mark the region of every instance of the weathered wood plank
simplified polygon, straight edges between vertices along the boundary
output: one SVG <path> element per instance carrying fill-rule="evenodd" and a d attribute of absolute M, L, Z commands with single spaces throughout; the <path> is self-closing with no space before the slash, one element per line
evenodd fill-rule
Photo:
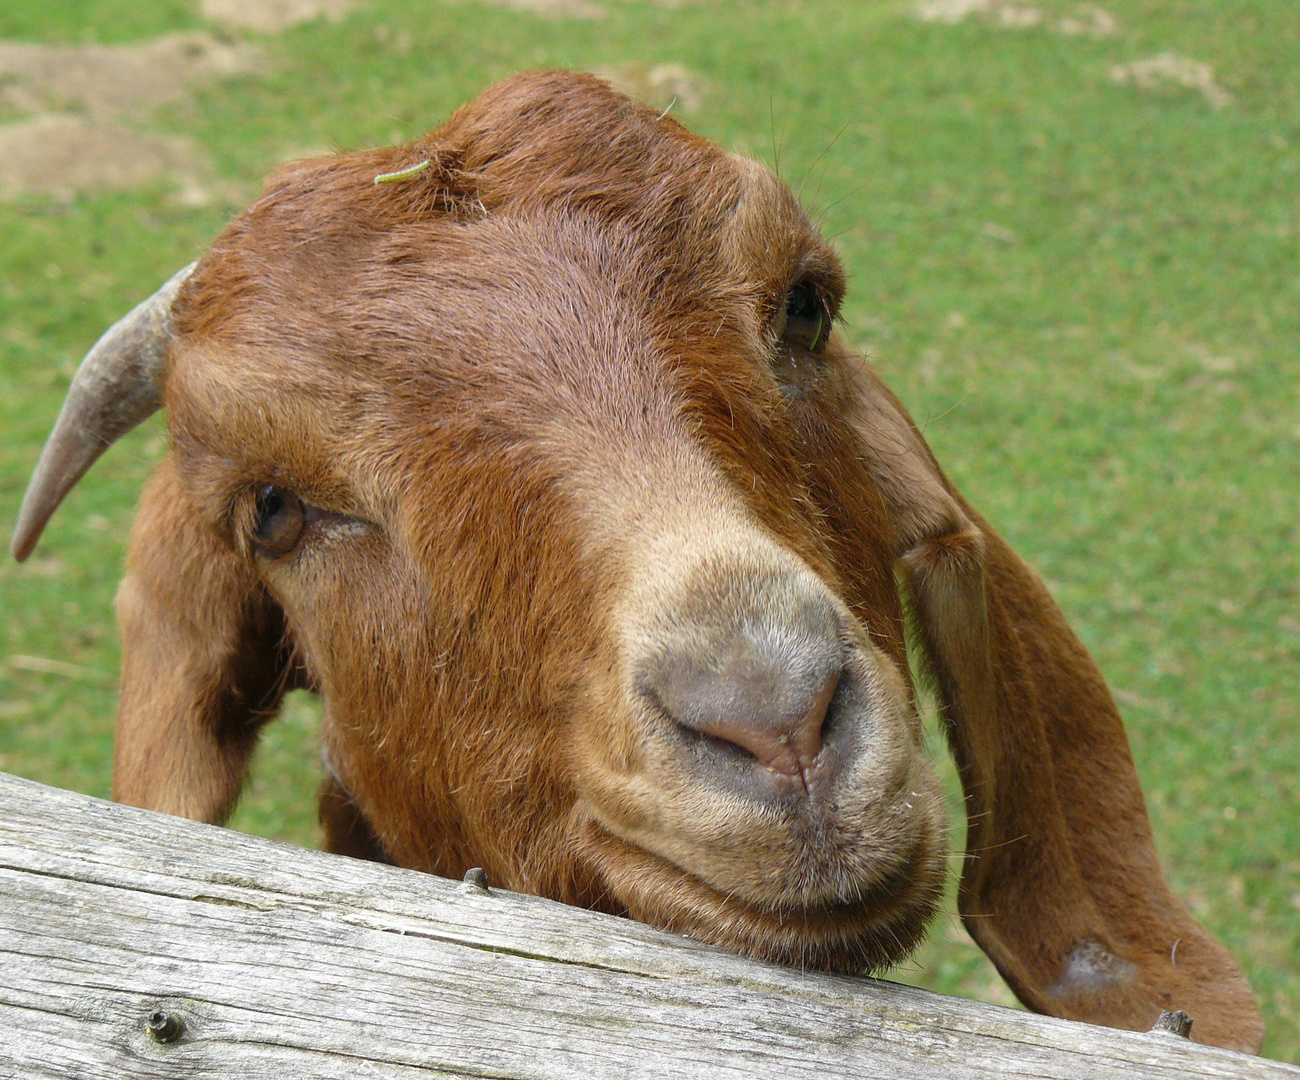
<path fill-rule="evenodd" d="M 746 960 L 636 923 L 496 890 L 486 894 L 434 877 L 311 852 L 0 776 L 0 1077 L 116 1078 L 231 1077 L 273 1080 L 364 1077 L 655 1078 L 848 1077 L 894 1080 L 1007 1076 L 1095 1080 L 1174 1078 L 1300 1078 L 1300 1069 L 1192 1044 L 1173 1035 L 1124 1033 L 1031 1015 L 872 980 L 811 975 Z M 173 1042 L 159 1043 L 144 1026 L 155 1010 L 182 1018 L 185 1031 Z"/>

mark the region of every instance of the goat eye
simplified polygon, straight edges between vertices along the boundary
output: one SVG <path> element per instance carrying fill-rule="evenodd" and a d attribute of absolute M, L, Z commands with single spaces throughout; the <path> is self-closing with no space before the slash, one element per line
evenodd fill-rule
<path fill-rule="evenodd" d="M 256 500 L 256 517 L 253 534 L 254 543 L 267 554 L 280 555 L 290 552 L 298 543 L 304 530 L 305 516 L 303 503 L 295 494 L 279 487 L 269 485 L 259 490 Z"/>
<path fill-rule="evenodd" d="M 824 348 L 829 321 L 824 303 L 812 286 L 807 284 L 799 284 L 790 289 L 786 299 L 785 324 L 781 340 L 788 346 L 816 354 Z"/>
<path fill-rule="evenodd" d="M 811 283 L 803 282 L 793 286 L 786 295 L 784 311 L 779 311 L 779 335 L 771 359 L 773 370 L 782 391 L 791 398 L 800 399 L 815 393 L 824 373 L 824 352 L 832 320 L 825 302 Z"/>

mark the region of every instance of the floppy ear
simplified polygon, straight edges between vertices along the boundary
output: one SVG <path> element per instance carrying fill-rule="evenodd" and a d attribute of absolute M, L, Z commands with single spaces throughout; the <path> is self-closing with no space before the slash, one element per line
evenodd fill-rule
<path fill-rule="evenodd" d="M 113 796 L 119 801 L 207 821 L 222 822 L 234 806 L 259 726 L 275 709 L 292 673 L 280 613 L 250 571 L 199 524 L 169 457 L 148 485 L 132 533 L 127 572 L 117 599 L 123 634 L 123 662 Z M 109 445 L 159 408 L 167 358 L 172 342 L 172 304 L 195 266 L 191 263 L 108 330 L 83 359 L 26 491 L 10 549 L 19 561 L 27 557 L 61 500 Z"/>
<path fill-rule="evenodd" d="M 274 714 L 295 673 L 280 611 L 250 569 L 198 522 L 170 456 L 156 471 L 143 496 L 131 534 L 126 571 L 116 599 L 122 634 L 122 666 L 114 765 L 113 798 L 117 801 L 207 822 L 223 823 L 235 805 L 260 726 Z"/>
<path fill-rule="evenodd" d="M 1193 1018 L 1192 1039 L 1258 1053 L 1264 1028 L 1254 996 L 1235 961 L 1168 890 L 1159 868 L 1145 807 L 1121 719 L 1093 660 L 1070 629 L 1040 580 L 952 487 L 903 407 L 865 362 L 850 375 L 849 409 L 866 465 L 895 518 L 904 572 L 966 795 L 967 859 L 958 898 L 963 921 L 1022 1002 L 1039 1012 L 1128 1029 L 1149 1030 L 1162 1010 L 1183 1010 Z"/>

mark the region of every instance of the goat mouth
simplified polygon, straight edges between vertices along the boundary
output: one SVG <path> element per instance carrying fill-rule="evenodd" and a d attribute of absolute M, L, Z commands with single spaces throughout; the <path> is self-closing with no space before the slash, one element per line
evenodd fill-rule
<path fill-rule="evenodd" d="M 845 974 L 868 974 L 904 960 L 918 945 L 941 904 L 946 869 L 942 852 L 921 838 L 913 850 L 899 856 L 897 866 L 845 898 L 802 904 L 754 900 L 718 889 L 695 874 L 658 855 L 609 833 L 594 820 L 586 821 L 580 845 L 592 856 L 616 897 L 632 918 L 766 961 Z"/>

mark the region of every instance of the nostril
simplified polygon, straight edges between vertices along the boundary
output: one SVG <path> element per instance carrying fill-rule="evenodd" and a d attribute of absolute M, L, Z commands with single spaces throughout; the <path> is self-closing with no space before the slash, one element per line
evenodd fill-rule
<path fill-rule="evenodd" d="M 779 670 L 778 665 L 724 664 L 722 670 L 703 671 L 692 665 L 670 665 L 642 688 L 684 731 L 732 746 L 775 773 L 804 778 L 820 751 L 829 709 L 839 686 L 842 672 L 838 664 L 819 665 L 820 671 L 789 672 Z"/>
<path fill-rule="evenodd" d="M 839 683 L 841 673 L 835 672 L 815 688 L 801 710 L 787 711 L 778 707 L 750 714 L 742 712 L 696 717 L 688 727 L 738 746 L 771 770 L 791 776 L 801 775 L 820 751 L 826 715 Z"/>

